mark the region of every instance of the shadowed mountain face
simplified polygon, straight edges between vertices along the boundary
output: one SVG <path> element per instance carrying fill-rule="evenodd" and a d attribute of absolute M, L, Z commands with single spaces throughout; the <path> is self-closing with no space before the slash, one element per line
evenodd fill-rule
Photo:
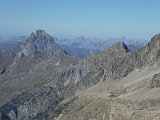
<path fill-rule="evenodd" d="M 12 52 L 5 50 L 0 50 L 0 74 L 4 74 L 6 71 L 8 67 L 12 62 L 13 61 L 16 54 Z"/>
<path fill-rule="evenodd" d="M 1 116 L 1 120 L 12 119 L 10 120 L 33 119 L 31 120 L 40 119 L 46 119 L 71 120 L 80 119 L 84 120 L 93 119 L 99 120 L 106 119 L 112 120 L 113 119 L 121 120 L 154 119 L 159 119 L 160 109 L 158 105 L 159 101 L 159 80 L 160 68 L 159 64 L 160 52 L 160 36 L 159 34 L 153 37 L 151 41 L 143 48 L 135 52 L 131 52 L 123 42 L 119 42 L 101 52 L 87 56 L 85 59 L 78 61 L 63 50 L 55 43 L 54 38 L 44 31 L 42 30 L 37 30 L 36 33 L 32 33 L 26 40 L 19 44 L 19 50 L 12 61 L 9 64 L 6 71 L 0 75 L 0 87 L 2 96 L 0 96 L 1 104 L 5 104 L 0 108 Z M 148 117 L 144 115 L 148 113 Z"/>

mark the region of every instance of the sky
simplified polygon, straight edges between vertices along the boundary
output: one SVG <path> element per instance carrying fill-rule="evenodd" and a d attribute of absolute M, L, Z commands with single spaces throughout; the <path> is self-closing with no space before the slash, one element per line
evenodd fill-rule
<path fill-rule="evenodd" d="M 0 0 L 0 36 L 11 35 L 28 35 L 37 29 L 43 29 L 49 33 L 55 36 L 64 37 L 74 37 L 81 36 L 105 38 L 114 38 L 124 36 L 131 38 L 146 39 L 150 39 L 154 35 L 160 32 L 160 14 L 159 16 L 160 8 L 160 0 Z"/>

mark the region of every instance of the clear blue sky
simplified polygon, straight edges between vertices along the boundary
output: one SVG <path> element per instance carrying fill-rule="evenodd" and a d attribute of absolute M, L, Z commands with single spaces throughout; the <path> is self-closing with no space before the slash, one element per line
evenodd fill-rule
<path fill-rule="evenodd" d="M 27 35 L 36 30 L 37 29 L 44 29 L 53 35 L 58 36 L 79 36 L 83 35 L 89 37 L 99 37 L 101 38 L 126 36 L 130 38 L 141 38 L 148 39 L 155 34 L 160 33 L 160 0 L 0 0 L 0 35 L 18 35 L 22 34 Z"/>

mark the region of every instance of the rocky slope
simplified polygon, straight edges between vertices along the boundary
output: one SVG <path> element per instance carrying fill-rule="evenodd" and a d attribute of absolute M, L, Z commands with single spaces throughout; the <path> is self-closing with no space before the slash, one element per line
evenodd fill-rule
<path fill-rule="evenodd" d="M 91 78 L 95 78 L 96 73 L 99 73 L 98 76 L 101 75 L 106 80 L 118 80 L 126 76 L 132 71 L 136 69 L 144 69 L 142 68 L 152 66 L 157 67 L 157 66 L 159 63 L 159 52 L 160 48 L 159 46 L 160 36 L 158 35 L 157 35 L 153 37 L 150 43 L 148 43 L 145 47 L 141 49 L 136 52 L 131 53 L 123 42 L 118 43 L 114 45 L 110 48 L 105 51 L 95 55 L 91 56 L 84 62 L 88 61 L 85 66 L 87 66 L 87 69 L 91 69 L 89 71 L 88 77 L 84 79 L 82 79 L 83 82 L 81 83 L 85 83 L 89 81 L 95 81 Z M 98 80 L 96 77 L 96 80 L 100 81 L 100 77 Z M 82 86 L 84 85 L 79 85 Z"/>
<path fill-rule="evenodd" d="M 59 81 L 58 80 L 60 75 L 59 74 L 67 68 L 76 64 L 77 64 L 77 59 L 71 56 L 60 48 L 54 41 L 54 40 L 49 34 L 42 30 L 37 30 L 36 33 L 32 33 L 27 39 L 21 42 L 19 48 L 20 48 L 18 53 L 17 53 L 9 67 L 4 74 L 0 75 L 0 90 L 1 88 L 0 104 L 5 103 L 11 99 L 15 94 L 20 94 L 20 93 L 29 89 L 35 88 L 39 88 L 42 86 L 46 86 L 44 85 L 48 84 L 51 80 L 54 87 L 60 87 L 61 82 Z"/>
<path fill-rule="evenodd" d="M 14 60 L 13 64 L 10 65 L 8 71 L 0 76 L 1 87 L 2 91 L 8 90 L 9 92 L 19 94 L 14 96 L 12 100 L 0 108 L 1 116 L 1 120 L 10 119 L 17 120 L 26 119 L 39 119 L 68 120 L 76 120 L 74 119 L 83 120 L 125 120 L 141 120 L 152 119 L 157 120 L 160 118 L 159 95 L 160 95 L 159 82 L 160 67 L 159 66 L 160 38 L 159 34 L 153 37 L 151 41 L 143 48 L 135 52 L 131 52 L 123 42 L 118 42 L 111 47 L 103 51 L 93 55 L 87 56 L 84 60 L 80 60 L 78 64 L 76 59 L 66 53 L 56 45 L 53 38 L 44 31 L 41 30 L 34 33 L 21 44 L 20 50 Z"/>
<path fill-rule="evenodd" d="M 159 46 L 160 36 L 157 35 L 152 38 L 151 42 L 146 45 L 145 47 L 138 51 L 133 53 L 127 50 L 129 52 L 121 52 L 116 56 L 110 59 L 108 59 L 100 53 L 99 56 L 93 55 L 91 61 L 88 60 L 87 65 L 92 64 L 91 67 L 86 74 L 81 80 L 79 80 L 73 88 L 78 89 L 75 96 L 78 97 L 70 103 L 65 102 L 67 104 L 60 113 L 58 117 L 59 120 L 90 119 L 102 120 L 106 119 L 113 120 L 111 119 L 122 120 L 133 120 L 142 119 L 140 120 L 153 119 L 157 120 L 160 118 L 159 95 L 159 74 L 160 70 L 159 63 Z M 109 50 L 105 53 L 110 53 Z M 121 49 L 124 51 L 127 49 Z M 125 48 L 124 46 L 120 48 Z"/>
<path fill-rule="evenodd" d="M 79 82 L 77 84 L 81 83 L 79 86 L 84 89 L 77 92 L 76 93 L 74 101 L 71 102 L 66 105 L 57 118 L 60 120 L 72 120 L 76 119 L 80 120 L 81 119 L 86 120 L 84 119 L 97 120 L 147 120 L 145 119 L 152 120 L 156 120 L 160 119 L 159 92 L 160 94 L 159 83 L 159 75 L 160 71 L 159 62 L 159 52 L 160 46 L 159 48 L 160 35 L 157 35 L 152 38 L 151 42 L 146 45 L 145 47 L 138 51 L 133 53 L 129 53 L 121 57 L 115 58 L 108 62 L 104 63 L 100 68 L 105 68 L 101 70 L 95 70 L 95 72 L 90 72 Z"/>

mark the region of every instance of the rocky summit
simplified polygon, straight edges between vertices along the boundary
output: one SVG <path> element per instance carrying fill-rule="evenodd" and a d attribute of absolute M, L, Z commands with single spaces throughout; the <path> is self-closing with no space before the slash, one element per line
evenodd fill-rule
<path fill-rule="evenodd" d="M 131 51 L 124 42 L 117 42 L 109 48 L 107 48 L 97 53 L 89 55 L 85 59 L 80 60 L 64 51 L 55 41 L 54 37 L 53 37 L 43 30 L 37 30 L 36 32 L 31 33 L 31 35 L 16 46 L 18 52 L 10 51 L 0 51 L 0 106 L 1 120 L 159 120 L 160 118 L 160 74 L 160 66 L 159 62 L 160 56 L 160 34 L 155 35 L 148 44 L 147 44 L 142 48 L 134 52 Z"/>
<path fill-rule="evenodd" d="M 18 45 L 19 51 L 12 57 L 6 55 L 8 54 L 3 55 L 1 60 L 3 64 L 1 72 L 4 73 L 0 75 L 0 88 L 1 90 L 0 103 L 4 103 L 11 99 L 15 94 L 18 94 L 24 91 L 24 90 L 39 87 L 49 83 L 49 81 L 54 80 L 56 85 L 60 84 L 60 80 L 59 82 L 58 79 L 60 75 L 59 74 L 67 68 L 76 64 L 77 64 L 77 60 L 75 57 L 71 56 L 63 50 L 55 43 L 53 38 L 49 34 L 42 30 L 37 30 L 36 33 L 37 34 L 33 33 L 27 38 L 19 44 Z M 4 62 L 8 62 L 5 66 Z"/>
<path fill-rule="evenodd" d="M 21 43 L 20 48 L 21 48 L 21 52 L 19 54 L 23 55 L 28 56 L 36 52 L 51 51 L 53 52 L 59 50 L 60 48 L 59 49 L 57 45 L 54 41 L 54 38 L 52 37 L 47 33 L 43 30 L 37 30 L 35 34 L 34 31 L 25 41 Z"/>

